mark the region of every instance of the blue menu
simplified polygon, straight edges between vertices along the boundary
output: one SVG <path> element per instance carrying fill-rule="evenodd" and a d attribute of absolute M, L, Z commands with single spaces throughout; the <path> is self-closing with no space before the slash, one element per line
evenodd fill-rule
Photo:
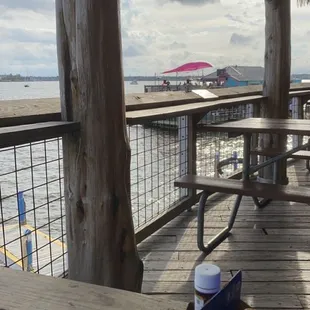
<path fill-rule="evenodd" d="M 204 306 L 202 310 L 235 310 L 239 308 L 241 297 L 242 272 L 238 270 L 238 272 L 224 288 L 219 292 Z"/>

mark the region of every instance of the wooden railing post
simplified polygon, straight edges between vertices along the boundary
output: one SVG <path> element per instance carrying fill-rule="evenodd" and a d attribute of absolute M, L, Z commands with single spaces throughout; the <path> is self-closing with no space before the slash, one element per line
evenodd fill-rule
<path fill-rule="evenodd" d="M 252 136 L 251 145 L 251 149 L 253 150 L 257 148 L 258 148 L 259 143 L 259 135 L 257 134 L 253 134 Z M 259 104 L 253 104 L 253 116 L 251 117 L 258 118 L 261 116 L 261 105 Z M 253 154 L 252 156 L 251 154 L 251 164 L 253 165 L 257 165 L 258 163 L 257 155 Z"/>
<path fill-rule="evenodd" d="M 197 123 L 199 120 L 199 116 L 194 115 L 190 115 L 189 117 L 188 115 L 188 173 L 191 174 L 197 174 L 197 133 L 196 129 L 197 127 Z M 195 200 L 196 195 L 196 191 L 195 189 L 191 189 L 189 193 L 190 197 L 194 198 Z"/>
<path fill-rule="evenodd" d="M 98 1 L 88 0 L 78 1 L 56 0 L 57 39 L 62 115 L 63 120 L 72 120 L 80 123 L 81 130 L 79 136 L 68 136 L 63 139 L 64 177 L 64 186 L 66 207 L 69 278 L 75 280 L 133 291 L 141 292 L 143 264 L 138 255 L 133 224 L 130 194 L 130 148 L 126 130 L 121 40 L 120 35 L 120 11 L 119 0 L 109 1 Z"/>
<path fill-rule="evenodd" d="M 262 117 L 275 118 L 281 118 L 286 119 L 288 116 L 288 109 L 290 82 L 291 54 L 291 0 L 265 0 L 265 13 L 266 17 L 265 36 L 265 72 L 263 90 L 263 95 L 267 97 L 267 102 L 262 111 Z M 263 148 L 274 148 L 281 152 L 285 151 L 287 142 L 286 135 L 272 135 L 263 135 Z M 287 167 L 286 160 L 282 160 L 278 163 L 278 173 L 276 177 L 278 183 L 288 184 L 287 173 Z M 268 167 L 264 169 L 264 178 L 263 182 L 272 182 L 272 167 Z"/>
<path fill-rule="evenodd" d="M 189 128 L 188 127 L 188 116 L 182 116 L 177 118 L 178 130 L 179 152 L 179 177 L 183 176 L 187 174 L 188 160 L 189 141 L 188 132 Z M 187 194 L 187 189 L 183 188 L 179 188 L 180 197 L 185 197 Z"/>
<path fill-rule="evenodd" d="M 302 97 L 293 97 L 291 103 L 292 119 L 303 119 L 303 101 Z M 293 135 L 293 148 L 301 145 L 303 140 L 303 136 Z"/>

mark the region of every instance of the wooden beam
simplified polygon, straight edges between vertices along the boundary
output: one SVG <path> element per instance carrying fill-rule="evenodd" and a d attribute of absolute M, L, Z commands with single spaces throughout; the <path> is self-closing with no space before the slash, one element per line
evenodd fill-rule
<path fill-rule="evenodd" d="M 21 125 L 32 124 L 46 122 L 57 121 L 61 121 L 61 115 L 59 112 L 57 113 L 39 114 L 35 115 L 11 117 L 5 118 L 0 118 L 0 127 L 16 126 Z"/>
<path fill-rule="evenodd" d="M 288 107 L 290 83 L 291 53 L 291 0 L 265 0 L 266 20 L 265 37 L 266 35 L 265 60 L 265 74 L 263 90 L 263 95 L 268 97 L 268 104 L 265 105 L 262 110 L 268 117 L 281 118 L 288 118 Z"/>
<path fill-rule="evenodd" d="M 188 116 L 188 164 L 188 173 L 191 174 L 196 174 L 197 172 L 197 131 L 196 131 L 198 120 L 199 122 L 199 115 L 190 115 L 192 116 Z M 194 189 L 189 191 L 189 196 L 194 197 L 196 196 L 196 190 Z"/>
<path fill-rule="evenodd" d="M 290 98 L 297 97 L 303 98 L 308 97 L 310 96 L 310 91 L 308 90 L 293 90 L 289 92 L 289 96 Z"/>
<path fill-rule="evenodd" d="M 265 73 L 263 89 L 263 95 L 267 97 L 267 104 L 262 106 L 262 117 L 275 118 L 288 118 L 288 109 L 290 82 L 291 54 L 291 0 L 265 0 L 265 13 L 266 17 L 265 36 Z M 268 147 L 272 147 L 285 150 L 287 142 L 286 136 L 276 135 L 262 135 L 260 146 L 264 148 Z M 279 183 L 285 184 L 288 182 L 286 172 L 286 159 L 279 162 L 277 179 Z M 272 166 L 263 170 L 260 177 L 268 180 L 272 180 Z"/>
<path fill-rule="evenodd" d="M 128 124 L 137 124 L 142 123 L 146 121 L 155 120 L 166 119 L 172 117 L 187 115 L 191 115 L 201 113 L 205 113 L 216 110 L 220 108 L 231 108 L 231 107 L 249 103 L 259 103 L 265 99 L 263 96 L 258 95 L 254 96 L 248 96 L 240 98 L 233 98 L 229 99 L 217 100 L 210 102 L 200 102 L 169 107 L 160 108 L 154 109 L 149 109 L 137 111 L 127 112 L 126 116 Z"/>
<path fill-rule="evenodd" d="M 35 123 L 39 122 L 56 121 L 61 121 L 60 109 L 60 105 L 59 98 L 45 98 L 43 99 L 32 99 L 10 100 L 0 100 L 0 127 L 13 126 Z"/>
<path fill-rule="evenodd" d="M 69 122 L 62 121 L 58 122 L 50 122 L 34 124 L 16 126 L 4 127 L 0 128 L 0 148 L 2 148 L 19 145 L 32 142 L 59 137 L 60 137 L 66 134 L 75 132 L 80 129 L 79 123 L 75 122 Z"/>
<path fill-rule="evenodd" d="M 62 119 L 81 122 L 81 134 L 79 138 L 68 136 L 63 140 L 64 158 L 65 191 L 69 269 L 69 278 L 76 280 L 128 290 L 141 292 L 143 264 L 138 255 L 133 224 L 130 194 L 130 149 L 126 130 L 123 75 L 120 31 L 119 0 L 111 1 L 94 1 L 90 0 L 78 1 L 56 0 L 57 38 L 61 99 Z"/>

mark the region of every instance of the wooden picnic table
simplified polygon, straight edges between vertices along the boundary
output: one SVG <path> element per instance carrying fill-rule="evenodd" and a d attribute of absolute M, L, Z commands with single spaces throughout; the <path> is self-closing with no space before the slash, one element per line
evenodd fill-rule
<path fill-rule="evenodd" d="M 100 309 L 111 310 L 133 309 L 138 310 L 186 310 L 188 306 L 187 302 L 171 301 L 167 299 L 159 299 L 149 296 L 121 290 L 59 278 L 48 276 L 39 275 L 23 271 L 18 271 L 6 268 L 0 268 L 0 309 L 6 309 L 15 310 L 19 309 L 70 310 Z"/>
<path fill-rule="evenodd" d="M 310 203 L 310 195 L 308 189 L 304 187 L 281 185 L 277 177 L 276 179 L 279 160 L 286 159 L 293 154 L 309 146 L 310 142 L 274 156 L 255 166 L 251 166 L 250 160 L 251 152 L 251 139 L 253 133 L 280 134 L 310 135 L 310 120 L 287 119 L 247 118 L 245 119 L 217 124 L 204 126 L 200 131 L 211 132 L 224 132 L 242 134 L 244 138 L 243 151 L 243 176 L 242 180 L 220 179 L 208 177 L 192 175 L 186 175 L 175 181 L 175 186 L 203 190 L 203 192 L 200 198 L 198 211 L 197 240 L 198 248 L 205 253 L 208 254 L 222 242 L 226 238 L 233 227 L 240 205 L 243 196 L 251 196 L 257 207 L 261 208 L 266 206 L 274 199 Z M 219 192 L 237 195 L 227 226 L 207 243 L 207 245 L 204 244 L 204 217 L 205 207 L 208 197 L 215 192 Z M 254 173 L 270 164 L 274 164 L 274 169 L 273 184 L 263 184 L 259 182 L 251 182 L 250 177 Z"/>

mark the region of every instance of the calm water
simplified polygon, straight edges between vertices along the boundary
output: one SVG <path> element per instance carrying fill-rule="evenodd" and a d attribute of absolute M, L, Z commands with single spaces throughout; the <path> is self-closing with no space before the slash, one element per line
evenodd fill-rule
<path fill-rule="evenodd" d="M 26 99 L 41 98 L 46 98 L 59 97 L 59 89 L 58 82 L 17 82 L 13 83 L 9 82 L 0 82 L 0 100 Z M 137 85 L 130 85 L 130 82 L 125 82 L 125 93 L 139 93 L 144 92 L 144 84 L 153 84 L 153 82 L 141 82 Z M 26 88 L 23 86 L 27 83 L 30 87 Z"/>

